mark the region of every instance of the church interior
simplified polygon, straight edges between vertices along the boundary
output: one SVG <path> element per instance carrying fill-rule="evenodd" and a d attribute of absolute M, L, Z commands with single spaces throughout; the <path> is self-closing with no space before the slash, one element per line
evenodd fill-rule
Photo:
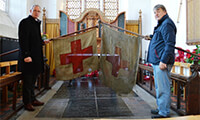
<path fill-rule="evenodd" d="M 167 120 L 200 120 L 200 6 L 200 0 L 0 0 L 0 119 L 5 120 L 44 120 L 55 120 L 59 119 L 64 120 L 110 120 L 127 119 L 132 120 L 136 119 L 141 120 L 150 120 L 152 115 L 151 109 L 156 109 L 156 91 L 153 68 L 151 64 L 147 62 L 148 47 L 150 42 L 144 39 L 146 35 L 153 34 L 154 27 L 157 25 L 154 15 L 153 9 L 155 5 L 162 4 L 166 7 L 168 16 L 174 21 L 177 28 L 175 50 L 175 62 L 171 70 L 170 83 L 171 94 L 170 117 L 162 119 Z M 44 71 L 38 75 L 35 85 L 35 96 L 45 105 L 36 107 L 34 111 L 28 111 L 24 109 L 24 105 L 22 99 L 22 86 L 23 88 L 22 74 L 18 69 L 19 45 L 18 27 L 21 20 L 30 15 L 30 10 L 33 5 L 39 5 L 41 8 L 41 13 L 39 17 L 42 41 L 49 41 L 43 47 Z M 87 46 L 93 46 L 92 48 Z"/>

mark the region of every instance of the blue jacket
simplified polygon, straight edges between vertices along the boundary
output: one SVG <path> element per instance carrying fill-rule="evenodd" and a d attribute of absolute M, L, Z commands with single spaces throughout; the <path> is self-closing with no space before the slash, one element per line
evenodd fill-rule
<path fill-rule="evenodd" d="M 175 59 L 174 46 L 175 48 L 176 38 L 176 27 L 173 21 L 169 18 L 168 14 L 167 14 L 161 18 L 162 19 L 158 21 L 158 25 L 154 28 L 154 32 L 153 35 L 149 36 L 152 38 L 150 42 L 148 52 L 147 61 L 153 64 L 154 65 L 159 65 L 160 61 L 166 64 L 174 64 Z"/>

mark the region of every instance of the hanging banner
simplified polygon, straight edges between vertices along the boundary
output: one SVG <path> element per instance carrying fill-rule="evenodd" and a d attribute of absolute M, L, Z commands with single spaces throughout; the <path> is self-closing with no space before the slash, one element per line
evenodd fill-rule
<path fill-rule="evenodd" d="M 141 42 L 141 38 L 133 36 L 128 35 L 122 32 L 116 31 L 104 25 L 103 24 L 102 44 L 100 62 L 100 78 L 106 86 L 110 87 L 118 93 L 123 93 L 125 94 L 131 92 L 133 87 L 136 83 L 137 73 L 137 69 L 138 67 Z"/>
<path fill-rule="evenodd" d="M 92 29 L 92 30 L 72 36 L 68 36 L 64 38 L 56 40 L 53 41 L 54 53 L 55 59 L 56 75 L 56 79 L 59 80 L 70 80 L 81 76 L 91 72 L 97 70 L 98 65 L 97 46 L 96 33 L 96 29 Z"/>

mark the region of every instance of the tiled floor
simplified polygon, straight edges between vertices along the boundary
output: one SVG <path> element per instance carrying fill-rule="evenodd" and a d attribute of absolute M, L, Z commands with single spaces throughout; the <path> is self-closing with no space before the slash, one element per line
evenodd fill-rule
<path fill-rule="evenodd" d="M 106 118 L 113 119 L 150 119 L 152 114 L 150 113 L 150 109 L 155 106 L 155 99 L 151 98 L 153 96 L 148 96 L 145 92 L 145 95 L 138 87 L 134 88 L 133 92 L 127 95 L 118 95 L 111 89 L 101 84 L 100 80 L 96 79 L 86 78 L 79 78 L 72 81 L 71 87 L 68 87 L 68 81 L 65 82 L 61 81 L 57 82 L 46 94 L 38 99 L 46 103 L 45 105 L 40 107 L 36 107 L 36 109 L 34 112 L 30 112 L 22 110 L 17 115 L 10 119 L 13 120 L 28 120 L 26 119 L 33 120 L 46 120 L 53 119 L 51 120 L 60 119 L 64 120 L 67 119 L 81 119 L 79 120 L 86 119 L 108 119 Z M 176 112 L 171 111 L 171 116 L 177 116 Z"/>
<path fill-rule="evenodd" d="M 122 98 L 122 97 L 117 96 L 114 91 L 111 90 L 111 89 L 101 85 L 102 84 L 95 84 L 100 80 L 88 80 L 76 79 L 71 87 L 66 87 L 68 86 L 68 82 L 63 83 L 63 84 L 56 94 L 53 97 L 44 107 L 39 113 L 36 117 L 52 117 L 57 118 L 58 116 L 64 118 L 91 118 L 116 117 L 129 116 L 133 116 L 133 114 L 129 109 Z M 54 113 L 49 115 L 49 111 L 51 114 L 54 110 L 58 113 L 53 116 Z M 53 108 L 50 111 L 49 108 Z M 54 107 L 55 105 L 56 103 L 56 108 Z M 63 111 L 59 110 L 61 109 L 65 111 Z"/>

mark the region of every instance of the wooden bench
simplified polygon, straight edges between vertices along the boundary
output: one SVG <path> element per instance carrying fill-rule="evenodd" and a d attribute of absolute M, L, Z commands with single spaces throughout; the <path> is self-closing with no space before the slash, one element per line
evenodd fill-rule
<path fill-rule="evenodd" d="M 1 73 L 0 71 L 1 74 L 0 79 L 0 88 L 2 88 L 2 103 L 7 104 L 8 100 L 8 86 L 13 84 L 13 106 L 12 106 L 15 111 L 16 107 L 17 95 L 17 90 L 18 82 L 22 79 L 22 75 L 20 71 L 19 73 L 17 70 L 17 61 L 7 61 L 5 62 L 0 62 L 0 66 L 1 70 L 3 68 L 5 68 L 5 73 Z M 9 71 L 11 70 L 11 66 L 15 66 L 16 68 L 14 72 Z"/>

